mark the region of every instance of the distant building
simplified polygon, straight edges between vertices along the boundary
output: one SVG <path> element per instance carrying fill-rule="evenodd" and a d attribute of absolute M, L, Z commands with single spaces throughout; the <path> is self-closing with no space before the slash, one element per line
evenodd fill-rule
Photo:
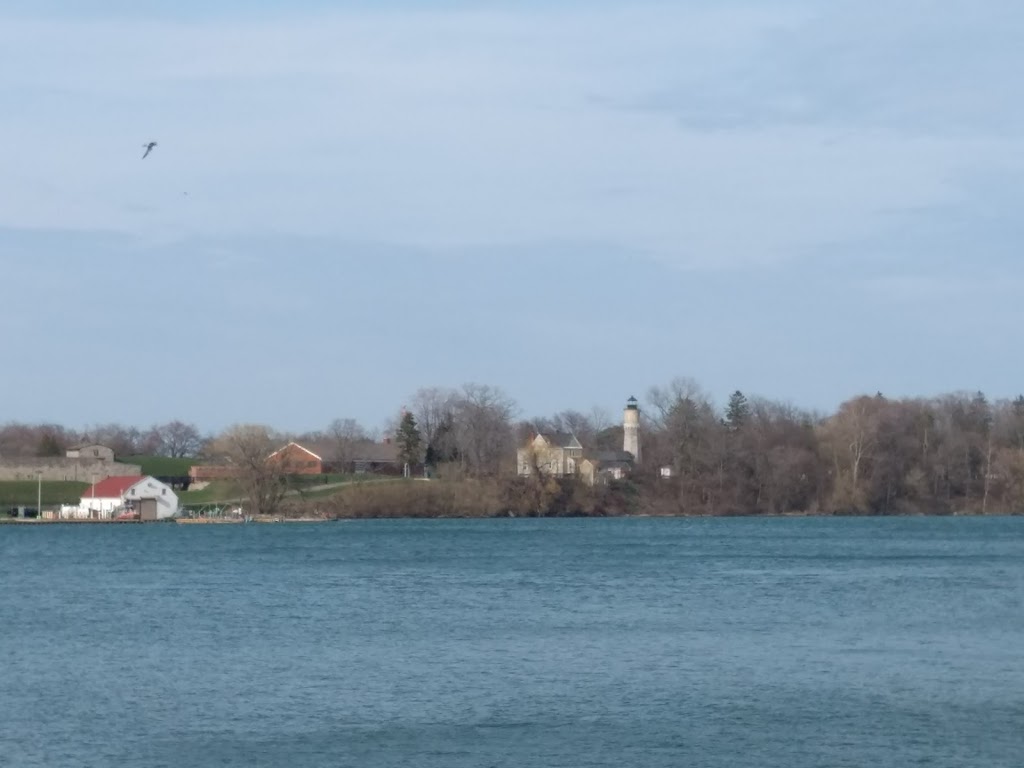
<path fill-rule="evenodd" d="M 109 447 L 94 443 L 88 443 L 67 448 L 64 456 L 50 456 L 42 457 L 17 455 L 0 457 L 0 481 L 19 480 L 65 481 L 94 482 L 113 476 L 141 476 L 140 465 L 122 463 L 115 460 L 114 451 Z"/>
<path fill-rule="evenodd" d="M 390 473 L 401 472 L 397 445 L 390 440 L 379 442 L 364 440 L 346 444 L 343 449 L 340 444 L 328 441 L 302 444 L 293 441 L 269 455 L 266 461 L 278 463 L 282 472 L 288 475 L 307 475 L 360 473 Z M 229 463 L 217 464 L 195 465 L 190 468 L 189 477 L 192 483 L 235 478 L 239 473 L 239 468 Z"/>
<path fill-rule="evenodd" d="M 111 519 L 117 517 L 130 516 L 145 520 L 159 520 L 174 516 L 178 510 L 178 497 L 169 486 L 152 477 L 111 477 L 91 485 L 81 498 L 78 507 L 62 507 L 62 516 L 80 519 Z"/>
<path fill-rule="evenodd" d="M 295 442 L 290 442 L 285 446 L 272 453 L 268 458 L 268 462 L 278 464 L 286 474 L 295 475 L 318 475 L 324 472 L 324 462 L 320 455 Z"/>
<path fill-rule="evenodd" d="M 639 427 L 639 419 L 640 413 L 636 398 L 631 396 L 628 400 L 624 413 L 623 423 L 624 435 L 623 451 L 627 452 L 632 455 L 634 461 L 638 464 L 641 460 L 641 453 Z"/>
<path fill-rule="evenodd" d="M 533 474 L 534 470 L 548 476 L 561 477 L 575 474 L 577 469 L 577 460 L 583 456 L 583 447 L 574 434 L 557 432 L 538 433 L 530 444 L 517 452 L 518 475 L 525 476 Z"/>
<path fill-rule="evenodd" d="M 327 474 L 348 474 L 379 473 L 388 474 L 401 473 L 403 467 L 399 461 L 398 446 L 389 437 L 383 440 L 321 441 L 302 444 L 303 449 L 321 458 L 321 472 Z"/>
<path fill-rule="evenodd" d="M 178 497 L 172 488 L 165 483 L 152 477 L 145 477 L 129 488 L 122 496 L 125 511 L 133 514 L 143 521 L 152 521 L 165 519 L 176 516 L 178 510 L 179 502 Z"/>
<path fill-rule="evenodd" d="M 79 509 L 81 513 L 80 517 L 105 519 L 111 517 L 114 512 L 122 507 L 123 503 L 122 494 L 142 478 L 137 476 L 135 477 L 110 477 L 90 485 L 80 500 Z"/>
<path fill-rule="evenodd" d="M 107 462 L 114 462 L 114 452 L 111 448 L 98 444 L 83 444 L 68 448 L 66 452 L 66 457 L 70 459 L 76 459 L 81 461 L 98 462 L 106 461 Z"/>
<path fill-rule="evenodd" d="M 343 471 L 351 471 L 357 474 L 372 473 L 399 473 L 402 469 L 399 460 L 399 452 L 397 444 L 389 439 L 381 442 L 369 441 L 358 443 L 350 450 L 350 456 L 348 462 L 342 467 Z"/>
<path fill-rule="evenodd" d="M 588 485 L 626 477 L 640 460 L 639 408 L 635 397 L 630 397 L 624 410 L 623 423 L 623 451 L 596 451 L 586 449 L 572 433 L 539 433 L 525 446 L 517 451 L 517 467 L 519 476 L 530 476 L 536 471 L 545 476 L 561 477 L 578 475 Z"/>
<path fill-rule="evenodd" d="M 627 451 L 599 451 L 586 454 L 579 464 L 580 477 L 589 485 L 610 480 L 620 480 L 626 477 L 632 470 L 635 464 L 633 455 Z"/>

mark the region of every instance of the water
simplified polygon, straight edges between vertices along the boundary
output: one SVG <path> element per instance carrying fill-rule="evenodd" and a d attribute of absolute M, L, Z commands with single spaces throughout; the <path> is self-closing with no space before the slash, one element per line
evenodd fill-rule
<path fill-rule="evenodd" d="M 915 518 L 911 519 L 369 521 L 320 525 L 0 527 L 0 764 L 14 766 L 164 766 L 553 767 L 615 766 L 802 767 L 1014 766 L 1024 762 L 1024 519 Z"/>

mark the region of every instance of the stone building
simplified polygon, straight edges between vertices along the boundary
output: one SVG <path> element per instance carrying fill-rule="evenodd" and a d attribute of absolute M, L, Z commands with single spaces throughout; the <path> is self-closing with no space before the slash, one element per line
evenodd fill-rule
<path fill-rule="evenodd" d="M 141 466 L 116 461 L 113 450 L 108 447 L 96 444 L 69 447 L 64 457 L 46 457 L 0 456 L 0 481 L 36 480 L 41 477 L 42 481 L 57 481 L 98 482 L 110 477 L 141 477 Z"/>
<path fill-rule="evenodd" d="M 98 444 L 86 444 L 71 447 L 66 450 L 66 458 L 93 462 L 99 462 L 103 461 L 114 462 L 115 459 L 114 452 L 111 448 Z"/>
<path fill-rule="evenodd" d="M 640 414 L 637 400 L 630 396 L 623 414 L 623 451 L 599 451 L 585 448 L 572 433 L 538 433 L 529 444 L 517 450 L 517 466 L 519 476 L 530 476 L 536 471 L 543 475 L 555 477 L 578 476 L 585 482 L 591 485 L 611 479 L 623 479 L 640 461 L 641 456 L 639 418 Z"/>
<path fill-rule="evenodd" d="M 520 449 L 517 453 L 518 474 L 522 476 L 532 475 L 535 469 L 545 475 L 559 477 L 576 474 L 577 468 L 577 460 L 583 456 L 583 448 L 576 436 L 570 433 L 551 432 L 537 434 L 530 444 Z"/>

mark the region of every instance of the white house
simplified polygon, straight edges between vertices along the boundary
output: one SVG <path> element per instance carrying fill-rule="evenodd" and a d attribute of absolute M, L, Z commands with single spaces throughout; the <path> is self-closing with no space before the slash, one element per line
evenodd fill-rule
<path fill-rule="evenodd" d="M 109 519 L 123 515 L 131 515 L 143 520 L 159 520 L 174 516 L 178 509 L 178 497 L 170 487 L 152 477 L 135 476 L 131 477 L 111 477 L 90 486 L 81 498 L 77 511 L 62 510 L 62 514 L 81 519 Z"/>
<path fill-rule="evenodd" d="M 133 477 L 109 477 L 93 484 L 88 487 L 81 498 L 77 513 L 71 512 L 73 517 L 81 519 L 108 519 L 113 516 L 115 512 L 120 511 L 123 505 L 122 495 L 133 485 L 143 479 L 140 475 Z"/>
<path fill-rule="evenodd" d="M 152 477 L 144 477 L 128 489 L 122 496 L 126 511 L 138 514 L 141 520 L 160 520 L 172 517 L 178 512 L 178 498 L 170 486 Z"/>

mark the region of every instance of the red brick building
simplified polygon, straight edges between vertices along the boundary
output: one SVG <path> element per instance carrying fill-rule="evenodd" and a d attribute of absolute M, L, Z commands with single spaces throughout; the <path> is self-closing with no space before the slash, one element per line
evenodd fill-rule
<path fill-rule="evenodd" d="M 361 441 L 349 447 L 345 456 L 339 456 L 337 447 L 329 444 L 304 446 L 292 441 L 268 456 L 267 461 L 279 463 L 284 474 L 291 475 L 315 475 L 335 473 L 374 473 L 391 474 L 401 471 L 397 447 L 391 440 L 381 442 Z M 206 482 L 237 477 L 239 469 L 229 464 L 195 465 L 190 468 L 189 476 L 191 482 Z"/>
<path fill-rule="evenodd" d="M 268 462 L 279 464 L 285 474 L 294 475 L 316 475 L 323 474 L 323 459 L 319 455 L 295 442 L 290 442 L 285 446 L 271 454 L 268 458 Z"/>

